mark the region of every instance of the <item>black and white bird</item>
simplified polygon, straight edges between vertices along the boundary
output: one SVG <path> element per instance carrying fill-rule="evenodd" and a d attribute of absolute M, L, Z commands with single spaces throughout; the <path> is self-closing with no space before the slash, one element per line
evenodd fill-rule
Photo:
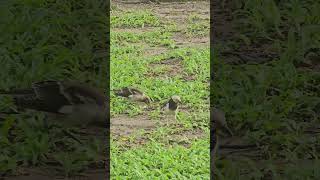
<path fill-rule="evenodd" d="M 212 166 L 215 167 L 214 162 L 217 152 L 219 148 L 219 139 L 226 131 L 229 135 L 233 136 L 233 133 L 228 126 L 226 120 L 225 113 L 222 111 L 216 108 L 212 107 L 211 112 L 210 110 L 211 122 L 212 124 L 210 125 L 214 128 L 211 129 L 211 143 L 210 141 L 211 146 L 210 150 L 212 159 L 211 160 Z"/>
<path fill-rule="evenodd" d="M 132 101 L 137 102 L 142 102 L 147 104 L 151 103 L 151 100 L 149 96 L 148 96 L 140 90 L 136 89 L 138 88 L 128 87 L 123 87 L 123 88 L 115 90 L 114 91 L 115 95 L 127 98 Z"/>
<path fill-rule="evenodd" d="M 179 96 L 175 95 L 173 95 L 166 103 L 162 105 L 161 110 L 161 111 L 167 115 L 171 116 L 174 115 L 174 119 L 176 120 L 179 107 L 179 106 L 181 103 L 181 98 Z"/>
<path fill-rule="evenodd" d="M 14 102 L 18 109 L 18 111 L 27 109 L 32 110 L 46 112 L 49 116 L 52 115 L 60 121 L 64 121 L 63 124 L 74 126 L 85 126 L 91 124 L 102 126 L 107 126 L 106 96 L 99 90 L 86 84 L 70 81 L 56 81 L 50 80 L 48 81 L 36 82 L 32 84 L 31 88 L 25 89 L 19 89 L 8 91 L 0 91 L 0 94 L 13 96 Z"/>

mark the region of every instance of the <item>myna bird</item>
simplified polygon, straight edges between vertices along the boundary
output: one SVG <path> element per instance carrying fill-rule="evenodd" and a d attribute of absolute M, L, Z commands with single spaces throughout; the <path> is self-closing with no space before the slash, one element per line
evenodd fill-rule
<path fill-rule="evenodd" d="M 97 89 L 88 85 L 77 82 L 67 81 L 56 81 L 50 80 L 48 81 L 37 82 L 32 84 L 31 88 L 25 89 L 19 89 L 8 91 L 0 91 L 0 94 L 12 96 L 15 104 L 18 108 L 18 111 L 27 109 L 45 112 L 49 115 L 53 115 L 57 120 L 61 117 L 64 124 L 75 126 L 83 126 L 91 124 L 102 126 L 107 125 L 106 116 L 106 98 L 104 94 Z"/>
<path fill-rule="evenodd" d="M 222 132 L 226 132 L 230 135 L 233 136 L 233 133 L 228 126 L 226 121 L 225 114 L 224 112 L 216 108 L 212 108 L 211 114 L 212 118 L 213 121 L 215 125 L 215 129 L 217 133 L 221 135 L 222 134 L 224 133 Z"/>
<path fill-rule="evenodd" d="M 223 132 L 226 131 L 229 135 L 233 136 L 233 133 L 228 126 L 226 121 L 225 114 L 224 112 L 218 109 L 213 107 L 210 112 L 212 127 L 211 132 L 211 153 L 212 159 L 211 157 L 212 168 L 214 168 L 215 167 L 214 162 L 214 160 L 216 156 L 217 151 L 219 147 L 219 139 L 222 134 L 223 136 Z"/>
<path fill-rule="evenodd" d="M 179 104 L 181 104 L 181 98 L 179 96 L 175 95 L 173 95 L 163 106 L 162 104 L 161 111 L 164 112 L 169 115 L 174 115 L 175 120 L 176 119 L 179 107 Z"/>
<path fill-rule="evenodd" d="M 125 87 L 120 89 L 114 90 L 115 95 L 127 98 L 133 101 L 138 102 L 143 102 L 147 104 L 151 103 L 151 99 L 145 94 L 141 91 L 136 88 L 130 87 Z"/>

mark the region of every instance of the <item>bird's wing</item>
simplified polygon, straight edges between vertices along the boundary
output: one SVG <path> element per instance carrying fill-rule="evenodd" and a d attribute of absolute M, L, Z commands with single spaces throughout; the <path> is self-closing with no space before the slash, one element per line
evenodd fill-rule
<path fill-rule="evenodd" d="M 117 96 L 128 97 L 131 95 L 132 95 L 132 94 L 131 90 L 127 87 L 125 87 L 120 89 L 114 90 L 114 91 Z"/>
<path fill-rule="evenodd" d="M 106 99 L 105 95 L 96 88 L 93 87 L 89 85 L 75 82 L 68 82 L 70 83 L 65 83 L 63 91 L 73 104 L 96 104 L 102 107 L 104 107 L 106 103 Z"/>
<path fill-rule="evenodd" d="M 36 95 L 40 98 L 45 98 L 49 96 L 53 96 L 51 95 L 56 94 L 62 95 L 61 89 L 61 85 L 60 82 L 54 81 L 43 81 L 39 82 L 36 82 L 32 84 L 32 87 Z"/>
<path fill-rule="evenodd" d="M 129 89 L 131 93 L 137 95 L 141 95 L 141 96 L 145 94 L 140 90 L 136 88 L 130 87 Z"/>
<path fill-rule="evenodd" d="M 58 81 L 40 81 L 42 82 L 37 82 L 32 84 L 32 86 L 39 101 L 42 101 L 43 105 L 43 107 L 39 107 L 39 109 L 50 112 L 59 112 L 60 109 L 66 106 L 71 106 L 73 103 L 70 96 L 66 93 L 64 87 L 62 83 Z"/>
<path fill-rule="evenodd" d="M 177 110 L 178 106 L 178 104 L 171 98 L 168 103 L 169 105 L 169 109 L 173 111 Z"/>
<path fill-rule="evenodd" d="M 50 100 L 54 100 L 58 101 L 63 104 L 71 104 L 70 100 L 66 95 L 64 92 L 64 88 L 61 82 L 55 81 L 40 81 L 42 82 L 37 82 L 32 84 L 32 88 L 33 88 L 35 93 L 39 99 Z"/>
<path fill-rule="evenodd" d="M 177 106 L 177 105 L 173 100 L 171 97 L 166 103 L 161 106 L 161 110 L 172 110 L 172 111 L 176 110 Z"/>
<path fill-rule="evenodd" d="M 136 88 L 132 87 L 123 87 L 123 88 L 115 90 L 114 91 L 117 96 L 120 96 L 128 98 L 139 99 L 145 99 L 145 97 L 144 93 L 140 90 Z"/>

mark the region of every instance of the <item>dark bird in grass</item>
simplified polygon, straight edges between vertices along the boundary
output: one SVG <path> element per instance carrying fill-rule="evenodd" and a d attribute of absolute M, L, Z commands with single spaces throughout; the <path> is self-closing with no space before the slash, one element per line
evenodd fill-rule
<path fill-rule="evenodd" d="M 138 102 L 143 102 L 147 104 L 151 103 L 151 99 L 144 93 L 136 88 L 130 87 L 125 87 L 120 89 L 114 90 L 115 95 L 127 98 L 133 101 Z"/>
<path fill-rule="evenodd" d="M 224 131 L 225 132 L 232 136 L 233 136 L 233 133 L 229 127 L 228 127 L 226 119 L 225 114 L 224 112 L 216 108 L 212 108 L 211 114 L 213 123 L 214 123 L 215 129 L 217 133 L 218 134 L 222 135 Z"/>
<path fill-rule="evenodd" d="M 177 117 L 177 113 L 178 113 L 179 106 L 181 103 L 181 98 L 179 96 L 175 95 L 173 95 L 166 103 L 162 105 L 161 110 L 163 112 L 167 114 L 168 115 L 174 115 L 174 119 L 178 118 Z"/>
<path fill-rule="evenodd" d="M 17 89 L 9 91 L 0 91 L 0 94 L 12 96 L 17 107 L 18 111 L 27 109 L 32 110 L 46 112 L 49 116 L 52 115 L 57 119 L 62 118 L 64 124 L 75 126 L 84 126 L 90 124 L 105 126 L 107 125 L 106 116 L 106 97 L 101 91 L 89 85 L 70 81 L 51 81 L 34 82 L 30 88 L 24 89 Z"/>
<path fill-rule="evenodd" d="M 222 111 L 218 109 L 213 107 L 210 112 L 211 120 L 211 126 L 212 128 L 210 132 L 211 132 L 211 136 L 210 138 L 211 140 L 210 145 L 211 143 L 211 147 L 210 149 L 212 158 L 211 161 L 211 168 L 214 168 L 215 170 L 215 166 L 214 162 L 217 152 L 219 148 L 219 140 L 221 135 L 222 137 L 223 133 L 223 132 L 227 132 L 229 135 L 233 136 L 233 133 L 228 126 L 226 120 L 225 113 Z"/>

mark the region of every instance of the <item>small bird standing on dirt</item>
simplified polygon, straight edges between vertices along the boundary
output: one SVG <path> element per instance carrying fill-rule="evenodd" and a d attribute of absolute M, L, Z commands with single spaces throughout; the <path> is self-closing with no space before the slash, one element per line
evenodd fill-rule
<path fill-rule="evenodd" d="M 176 120 L 179 107 L 179 105 L 181 102 L 181 98 L 179 96 L 175 95 L 171 96 L 171 97 L 168 102 L 164 104 L 161 108 L 161 112 L 162 111 L 169 115 L 174 115 L 174 119 Z M 168 125 L 168 122 L 167 123 Z"/>
<path fill-rule="evenodd" d="M 213 107 L 210 112 L 211 120 L 211 127 L 213 127 L 211 131 L 211 147 L 213 147 L 209 150 L 211 150 L 211 157 L 212 168 L 214 168 L 215 170 L 214 160 L 216 156 L 217 151 L 219 147 L 219 138 L 223 133 L 224 129 L 225 130 L 227 131 L 229 135 L 233 136 L 233 133 L 228 126 L 226 121 L 225 114 L 224 112 L 218 109 Z"/>
<path fill-rule="evenodd" d="M 27 89 L 18 89 L 10 91 L 0 91 L 0 94 L 5 95 L 9 95 L 13 97 L 15 103 L 19 110 L 27 109 L 45 112 L 49 115 L 54 115 L 55 119 L 61 117 L 64 124 L 74 126 L 82 126 L 90 124 L 100 125 L 104 126 L 107 125 L 106 116 L 106 100 L 105 95 L 95 88 L 88 85 L 70 81 L 64 81 L 62 82 L 49 80 L 51 81 L 45 81 L 33 83 L 31 88 Z"/>
<path fill-rule="evenodd" d="M 138 102 L 143 102 L 147 104 L 151 103 L 151 99 L 141 91 L 135 88 L 131 87 L 125 87 L 114 91 L 117 96 L 125 97 L 133 101 Z"/>

